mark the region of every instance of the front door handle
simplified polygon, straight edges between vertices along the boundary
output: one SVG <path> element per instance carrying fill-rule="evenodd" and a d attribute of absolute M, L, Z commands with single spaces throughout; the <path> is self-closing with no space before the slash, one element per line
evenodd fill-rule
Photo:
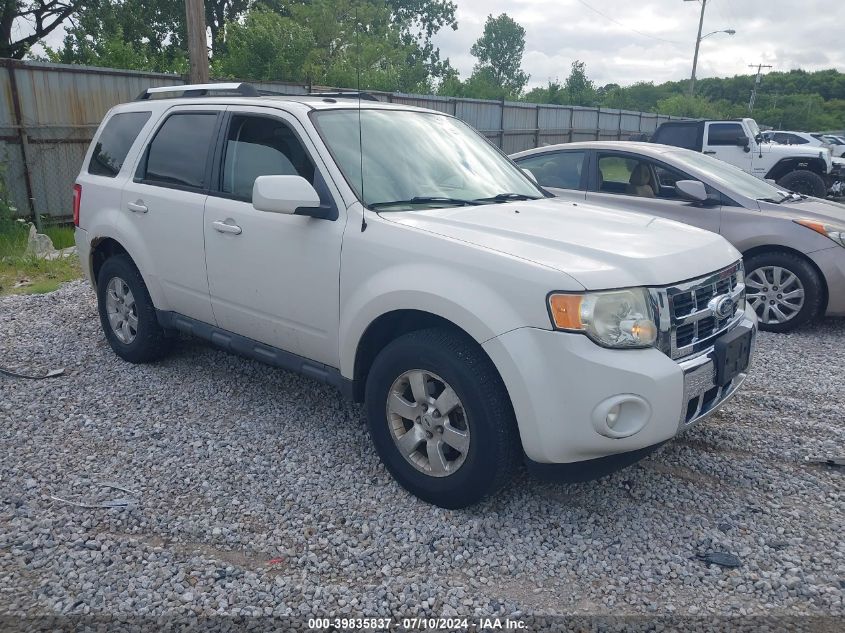
<path fill-rule="evenodd" d="M 221 233 L 236 235 L 240 235 L 242 231 L 241 227 L 235 224 L 231 224 L 227 222 L 223 221 L 215 221 L 211 223 L 215 230 Z"/>
<path fill-rule="evenodd" d="M 716 151 L 709 150 L 705 150 L 704 152 L 703 150 L 703 154 L 710 155 L 715 155 L 716 153 Z"/>
<path fill-rule="evenodd" d="M 135 213 L 148 213 L 148 208 L 140 199 L 136 202 L 131 202 L 127 203 L 127 208 L 131 211 Z"/>

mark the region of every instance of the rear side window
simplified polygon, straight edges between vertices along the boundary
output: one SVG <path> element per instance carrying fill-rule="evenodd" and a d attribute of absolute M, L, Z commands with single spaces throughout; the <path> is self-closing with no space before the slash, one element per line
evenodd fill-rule
<path fill-rule="evenodd" d="M 192 112 L 171 114 L 158 131 L 147 149 L 146 157 L 139 176 L 146 183 L 166 186 L 193 188 L 204 188 L 206 184 L 206 167 L 217 119 L 217 113 L 197 113 Z"/>
<path fill-rule="evenodd" d="M 699 127 L 696 125 L 664 125 L 659 128 L 658 132 L 653 140 L 657 143 L 693 150 L 699 150 Z"/>
<path fill-rule="evenodd" d="M 520 167 L 531 171 L 542 186 L 567 189 L 580 189 L 585 153 L 581 151 L 567 151 L 527 157 L 516 162 Z"/>
<path fill-rule="evenodd" d="M 115 114 L 109 119 L 97 141 L 88 166 L 88 173 L 101 176 L 116 177 L 119 172 L 132 145 L 143 127 L 151 116 L 151 111 L 129 112 Z"/>
<path fill-rule="evenodd" d="M 741 124 L 737 123 L 713 123 L 708 128 L 708 145 L 713 146 L 736 146 L 737 142 L 740 137 L 747 137 Z"/>

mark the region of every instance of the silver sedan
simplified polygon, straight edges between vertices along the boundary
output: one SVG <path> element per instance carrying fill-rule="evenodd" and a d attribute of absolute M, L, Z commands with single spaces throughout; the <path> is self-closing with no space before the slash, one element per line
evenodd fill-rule
<path fill-rule="evenodd" d="M 790 331 L 823 315 L 845 316 L 845 205 L 796 194 L 746 173 L 728 163 L 685 149 L 649 143 L 617 141 L 594 141 L 547 146 L 514 154 L 510 157 L 555 196 L 664 217 L 720 233 L 744 254 L 749 303 L 756 309 L 762 329 L 779 332 Z"/>

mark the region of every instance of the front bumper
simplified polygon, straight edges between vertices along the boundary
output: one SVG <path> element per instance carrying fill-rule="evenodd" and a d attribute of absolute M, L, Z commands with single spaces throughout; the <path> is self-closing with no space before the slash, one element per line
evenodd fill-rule
<path fill-rule="evenodd" d="M 709 416 L 736 393 L 747 375 L 741 374 L 723 388 L 716 387 L 712 348 L 677 363 L 658 349 L 614 350 L 598 347 L 583 335 L 522 327 L 488 341 L 482 345 L 500 371 L 514 406 L 524 451 L 529 460 L 542 464 L 569 464 L 637 451 L 660 444 Z M 756 339 L 757 319 L 752 309 L 747 307 L 739 325 L 752 328 L 752 340 Z M 607 413 L 616 403 L 621 405 L 619 423 L 611 430 L 605 423 Z"/>
<path fill-rule="evenodd" d="M 826 316 L 845 316 L 845 249 L 837 245 L 815 252 L 808 255 L 822 273 L 827 289 L 828 298 L 826 312 Z"/>

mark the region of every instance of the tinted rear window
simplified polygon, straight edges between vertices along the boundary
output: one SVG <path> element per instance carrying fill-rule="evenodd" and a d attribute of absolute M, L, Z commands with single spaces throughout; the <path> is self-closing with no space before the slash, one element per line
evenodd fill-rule
<path fill-rule="evenodd" d="M 153 184 L 170 185 L 179 187 L 202 188 L 205 184 L 207 158 L 217 118 L 217 113 L 177 113 L 168 117 L 156 134 L 147 151 L 145 170 L 141 178 Z"/>
<path fill-rule="evenodd" d="M 116 114 L 109 119 L 98 139 L 88 166 L 88 172 L 92 174 L 111 177 L 115 177 L 119 172 L 131 147 L 140 131 L 151 116 L 149 111 L 129 112 Z"/>
<path fill-rule="evenodd" d="M 660 127 L 654 137 L 654 142 L 693 150 L 699 150 L 699 125 L 665 125 Z"/>

